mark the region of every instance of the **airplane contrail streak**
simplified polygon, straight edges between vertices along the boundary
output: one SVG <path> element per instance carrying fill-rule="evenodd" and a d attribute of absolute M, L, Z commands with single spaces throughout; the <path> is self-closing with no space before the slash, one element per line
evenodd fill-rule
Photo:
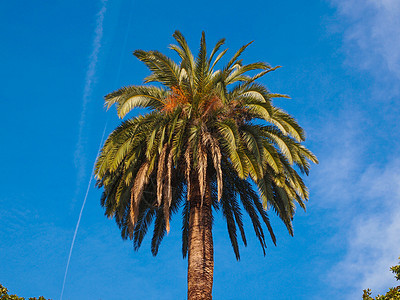
<path fill-rule="evenodd" d="M 79 124 L 79 130 L 78 141 L 75 153 L 75 163 L 78 164 L 78 183 L 84 178 L 84 167 L 85 166 L 84 159 L 82 152 L 83 147 L 82 144 L 82 134 L 85 121 L 86 112 L 87 106 L 92 89 L 94 80 L 95 80 L 96 68 L 99 53 L 102 43 L 104 17 L 106 12 L 106 8 L 107 0 L 102 0 L 101 8 L 97 15 L 96 23 L 95 36 L 93 43 L 93 49 L 90 56 L 90 61 L 88 69 L 86 73 L 85 84 L 83 94 L 83 104 L 81 116 Z M 76 226 L 71 245 L 67 262 L 60 298 L 62 300 L 68 271 L 73 248 L 80 223 L 83 211 L 91 184 L 93 177 L 91 174 L 84 199 Z M 104 129 L 98 152 L 99 154 L 104 138 L 105 132 L 107 124 Z M 93 167 L 92 174 L 94 171 L 94 165 Z"/>
<path fill-rule="evenodd" d="M 95 37 L 93 41 L 93 45 L 91 54 L 89 58 L 89 65 L 86 74 L 82 100 L 82 110 L 79 125 L 78 141 L 77 143 L 74 158 L 75 156 L 75 164 L 78 169 L 78 173 L 77 180 L 78 184 L 83 180 L 85 173 L 85 158 L 83 152 L 83 130 L 85 123 L 87 107 L 95 81 L 96 69 L 97 64 L 100 50 L 102 45 L 103 29 L 103 23 L 106 11 L 106 5 L 108 0 L 101 0 L 102 5 L 101 8 L 97 15 L 95 33 Z"/>

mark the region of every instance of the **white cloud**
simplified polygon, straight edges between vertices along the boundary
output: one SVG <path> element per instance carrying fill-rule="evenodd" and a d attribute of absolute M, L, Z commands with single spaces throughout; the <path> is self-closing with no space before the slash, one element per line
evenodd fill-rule
<path fill-rule="evenodd" d="M 312 199 L 321 199 L 315 205 L 324 211 L 329 211 L 329 219 L 326 226 L 330 226 L 334 230 L 326 242 L 330 245 L 336 245 L 331 254 L 340 258 L 325 275 L 329 284 L 339 294 L 341 299 L 356 299 L 361 297 L 363 289 L 370 288 L 375 292 L 383 293 L 390 287 L 395 285 L 395 280 L 389 268 L 397 263 L 397 259 L 400 255 L 400 180 L 400 159 L 386 157 L 385 162 L 378 162 L 371 148 L 378 141 L 366 134 L 363 124 L 365 120 L 362 112 L 355 113 L 350 109 L 338 113 L 337 118 L 332 118 L 325 123 L 325 127 L 319 129 L 314 138 L 321 143 L 319 157 L 321 164 L 313 169 L 311 183 Z"/>
<path fill-rule="evenodd" d="M 400 1 L 396 0 L 330 0 L 337 10 L 335 18 L 343 31 L 343 50 L 346 55 L 346 65 L 371 76 L 374 80 L 373 85 L 357 108 L 341 114 L 336 122 L 331 119 L 331 125 L 321 130 L 321 135 L 335 136 L 323 146 L 320 170 L 316 170 L 316 178 L 314 189 L 320 198 L 325 199 L 322 207 L 334 211 L 331 216 L 337 231 L 333 239 L 339 247 L 335 254 L 343 250 L 340 261 L 333 265 L 328 275 L 330 285 L 339 291 L 342 299 L 360 299 L 363 289 L 370 288 L 376 293 L 384 293 L 390 287 L 397 284 L 389 268 L 396 263 L 400 252 L 400 160 L 394 157 L 393 153 L 399 152 L 399 145 L 396 141 L 397 118 L 393 118 L 398 109 L 397 99 L 399 94 L 400 64 Z M 382 106 L 374 105 L 383 99 Z M 379 114 L 378 108 L 388 113 Z M 384 132 L 382 128 L 391 128 Z M 363 92 L 352 91 L 355 94 Z M 352 115 L 357 111 L 359 115 Z M 385 134 L 380 136 L 377 132 Z"/>
<path fill-rule="evenodd" d="M 346 26 L 344 34 L 345 50 L 348 56 L 348 62 L 351 64 L 374 73 L 387 73 L 400 79 L 400 51 L 398 50 L 400 45 L 400 1 L 396 0 L 369 0 L 365 1 L 353 0 L 332 0 L 338 11 L 338 17 Z"/>
<path fill-rule="evenodd" d="M 329 243 L 337 246 L 333 254 L 338 255 L 343 250 L 340 260 L 329 270 L 327 275 L 328 283 L 338 290 L 342 299 L 360 299 L 363 289 L 370 288 L 375 292 L 383 293 L 390 287 L 395 285 L 395 280 L 388 267 L 397 263 L 397 259 L 400 255 L 400 173 L 400 159 L 388 157 L 385 163 L 377 163 L 370 147 L 376 141 L 365 137 L 364 132 L 362 111 L 357 114 L 351 111 L 343 112 L 336 119 L 332 119 L 320 131 L 319 135 L 321 154 L 319 158 L 322 164 L 313 170 L 311 184 L 311 189 L 314 193 L 313 199 L 322 199 L 317 205 L 322 209 L 330 211 L 330 219 L 333 223 L 328 224 L 337 232 L 332 232 Z"/>
<path fill-rule="evenodd" d="M 353 199 L 358 202 L 358 210 L 352 210 L 353 218 L 349 222 L 346 234 L 347 249 L 344 259 L 331 270 L 331 280 L 337 285 L 348 289 L 348 299 L 355 299 L 360 297 L 360 293 L 363 289 L 370 288 L 375 292 L 383 293 L 390 287 L 395 285 L 393 274 L 389 271 L 389 267 L 397 263 L 397 259 L 400 254 L 399 250 L 400 242 L 400 175 L 398 171 L 400 167 L 400 160 L 391 160 L 384 169 L 374 166 L 369 167 L 360 177 L 358 182 L 353 182 L 355 191 L 358 195 L 353 194 Z"/>
<path fill-rule="evenodd" d="M 360 158 L 364 157 L 370 141 L 360 138 L 363 134 L 363 130 L 362 126 L 364 119 L 361 113 L 357 113 L 355 109 L 347 107 L 342 111 L 338 112 L 336 117 L 323 117 L 324 126 L 317 126 L 312 133 L 314 138 L 318 143 L 320 165 L 314 168 L 311 173 L 312 180 L 310 180 L 311 190 L 315 190 L 325 200 L 317 204 L 321 206 L 329 206 L 333 205 L 348 206 L 351 201 L 354 190 L 354 182 L 362 170 L 362 164 Z"/>

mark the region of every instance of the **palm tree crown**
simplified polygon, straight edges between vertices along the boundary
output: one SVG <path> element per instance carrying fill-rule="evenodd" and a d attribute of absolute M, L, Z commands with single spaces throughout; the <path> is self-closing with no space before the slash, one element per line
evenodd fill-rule
<path fill-rule="evenodd" d="M 225 40 L 219 40 L 208 56 L 204 32 L 201 39 L 199 54 L 194 58 L 181 32 L 176 31 L 173 36 L 178 44 L 169 46 L 180 56 L 180 63 L 175 62 L 160 52 L 137 50 L 132 53 L 149 68 L 151 73 L 143 82 L 157 84 L 124 87 L 106 96 L 105 101 L 108 108 L 115 104 L 119 118 L 123 118 L 134 108 L 147 108 L 147 113 L 126 120 L 110 134 L 96 163 L 97 186 L 105 188 L 101 202 L 108 217 L 114 217 L 121 230 L 122 237 L 133 239 L 135 249 L 139 248 L 150 224 L 154 221 L 154 228 L 150 251 L 156 256 L 161 241 L 170 228 L 170 217 L 183 206 L 182 246 L 183 256 L 187 255 L 190 244 L 190 212 L 198 201 L 200 209 L 208 203 L 215 210 L 221 210 L 226 220 L 228 232 L 236 257 L 240 258 L 237 237 L 238 230 L 245 246 L 246 240 L 242 218 L 243 209 L 248 214 L 265 255 L 266 242 L 262 223 L 264 223 L 274 243 L 275 239 L 266 210 L 271 207 L 285 224 L 290 234 L 293 235 L 292 224 L 296 203 L 305 208 L 304 201 L 308 199 L 308 190 L 294 166 L 302 173 L 309 174 L 309 161 L 317 163 L 317 159 L 302 143 L 305 139 L 304 131 L 293 117 L 273 105 L 272 98 L 286 96 L 270 92 L 256 80 L 276 69 L 263 62 L 244 64 L 239 57 L 250 43 L 240 48 L 221 70 L 214 68 L 228 50 L 219 51 Z M 252 71 L 257 71 L 256 75 L 247 75 Z"/>

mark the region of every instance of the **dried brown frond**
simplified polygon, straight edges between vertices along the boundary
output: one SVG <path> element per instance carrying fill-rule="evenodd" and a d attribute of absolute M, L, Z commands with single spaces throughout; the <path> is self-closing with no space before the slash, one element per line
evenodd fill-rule
<path fill-rule="evenodd" d="M 219 202 L 222 196 L 223 184 L 222 172 L 221 165 L 221 159 L 222 157 L 220 149 L 218 142 L 214 139 L 212 139 L 211 145 L 211 149 L 214 167 L 216 172 L 217 181 L 218 189 L 218 200 Z"/>
<path fill-rule="evenodd" d="M 140 201 L 142 197 L 144 188 L 148 181 L 148 176 L 147 172 L 149 168 L 149 163 L 145 162 L 140 168 L 137 173 L 134 184 L 131 190 L 131 196 L 130 215 L 131 225 L 134 226 L 136 222 L 138 214 L 138 212 Z"/>
<path fill-rule="evenodd" d="M 187 148 L 184 155 L 186 164 L 185 173 L 186 178 L 187 182 L 187 198 L 189 201 L 191 194 L 191 182 L 190 178 L 191 164 L 190 147 L 187 147 Z"/>
<path fill-rule="evenodd" d="M 168 156 L 167 169 L 167 180 L 165 189 L 164 202 L 164 211 L 166 226 L 167 233 L 169 233 L 170 229 L 169 216 L 169 209 L 171 205 L 172 201 L 172 188 L 171 184 L 172 178 L 173 156 L 173 152 L 170 152 Z"/>
<path fill-rule="evenodd" d="M 166 159 L 167 148 L 167 144 L 165 144 L 160 154 L 158 163 L 157 174 L 157 202 L 159 207 L 161 205 L 163 189 L 163 180 L 164 170 Z"/>
<path fill-rule="evenodd" d="M 167 171 L 168 176 L 167 179 L 168 184 L 167 193 L 167 198 L 169 206 L 171 205 L 172 199 L 172 185 L 171 187 L 172 177 L 173 159 L 173 154 L 171 151 L 168 156 L 167 169 L 168 173 Z"/>
<path fill-rule="evenodd" d="M 169 202 L 167 199 L 167 188 L 168 190 L 167 184 L 168 183 L 164 182 L 164 200 L 163 209 L 165 222 L 166 228 L 167 233 L 169 233 L 170 229 L 169 214 Z"/>
<path fill-rule="evenodd" d="M 198 150 L 198 176 L 199 184 L 201 199 L 201 204 L 203 204 L 204 195 L 205 195 L 206 186 L 206 182 L 207 162 L 207 151 L 202 144 L 200 144 Z"/>

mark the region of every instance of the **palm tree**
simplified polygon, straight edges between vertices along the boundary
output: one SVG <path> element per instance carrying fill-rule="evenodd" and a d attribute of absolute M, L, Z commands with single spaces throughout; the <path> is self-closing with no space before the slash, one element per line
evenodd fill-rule
<path fill-rule="evenodd" d="M 228 232 L 236 258 L 240 259 L 238 240 L 238 230 L 245 246 L 246 240 L 242 218 L 242 209 L 248 214 L 265 255 L 266 242 L 262 223 L 265 224 L 274 244 L 276 240 L 266 210 L 272 208 L 293 236 L 292 224 L 296 203 L 305 208 L 304 201 L 308 199 L 308 190 L 293 165 L 302 173 L 309 174 L 309 161 L 317 163 L 316 157 L 302 143 L 305 139 L 305 134 L 294 118 L 272 104 L 272 98 L 285 96 L 271 93 L 255 80 L 276 69 L 261 61 L 245 65 L 239 57 L 250 43 L 240 48 L 222 69 L 216 70 L 215 66 L 224 56 L 227 50 L 219 51 L 224 42 L 221 38 L 207 57 L 205 37 L 202 33 L 199 52 L 196 58 L 192 54 L 183 35 L 177 30 L 173 36 L 178 44 L 169 46 L 179 55 L 181 60 L 178 64 L 158 51 L 135 50 L 133 54 L 150 69 L 151 74 L 144 79 L 145 84 L 154 82 L 156 86 L 146 85 L 124 87 L 105 96 L 106 107 L 116 105 L 118 116 L 122 119 L 135 108 L 146 108 L 146 114 L 127 119 L 109 135 L 98 158 L 95 169 L 98 187 L 104 187 L 101 203 L 107 216 L 116 220 L 123 238 L 133 240 L 135 251 L 139 248 L 150 225 L 154 220 L 154 229 L 151 244 L 151 252 L 156 255 L 165 233 L 170 231 L 170 217 L 182 207 L 182 257 L 188 256 L 188 299 L 211 299 L 213 278 L 213 240 L 212 233 L 213 211 L 221 210 L 226 220 Z M 251 71 L 258 71 L 255 76 L 246 75 Z"/>

